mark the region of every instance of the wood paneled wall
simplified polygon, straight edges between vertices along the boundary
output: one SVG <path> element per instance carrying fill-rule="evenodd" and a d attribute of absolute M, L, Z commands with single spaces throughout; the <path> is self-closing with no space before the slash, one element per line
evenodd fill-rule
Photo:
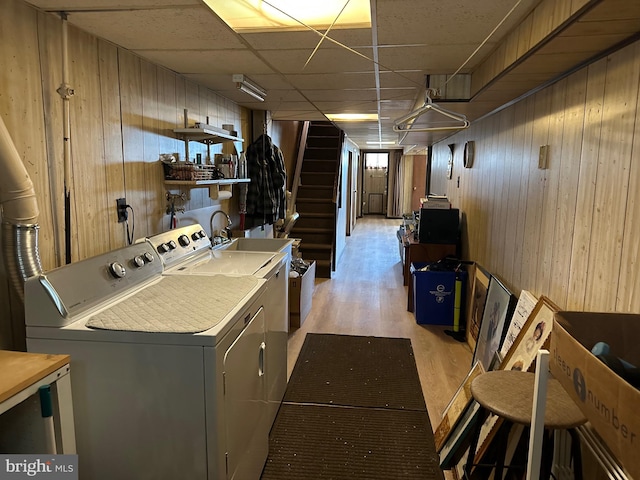
<path fill-rule="evenodd" d="M 434 146 L 432 178 L 432 191 L 446 192 L 453 204 L 465 213 L 464 249 L 468 258 L 474 260 L 502 279 L 517 295 L 522 288 L 548 296 L 562 308 L 595 311 L 640 311 L 638 254 L 640 249 L 640 132 L 638 93 L 640 82 L 640 43 L 635 43 L 496 114 L 473 124 L 469 129 L 453 136 Z M 467 140 L 475 141 L 476 156 L 473 168 L 465 169 L 462 164 L 464 145 Z M 453 177 L 448 181 L 445 176 L 448 146 L 455 143 Z M 538 169 L 539 150 L 542 145 L 549 145 L 548 169 Z"/>
<path fill-rule="evenodd" d="M 188 109 L 188 124 L 209 120 L 212 125 L 234 124 L 237 129 L 245 130 L 247 113 L 234 103 L 172 72 L 148 62 L 110 43 L 91 36 L 69 25 L 69 82 L 76 92 L 70 101 L 72 166 L 71 198 L 72 208 L 72 260 L 76 261 L 126 245 L 125 225 L 117 223 L 115 198 L 125 197 L 135 212 L 135 238 L 155 234 L 168 228 L 166 191 L 159 159 L 159 154 L 177 152 L 184 160 L 185 146 L 171 131 L 184 126 L 184 109 Z M 64 263 L 64 215 L 62 101 L 56 90 L 62 82 L 61 21 L 57 16 L 40 13 L 18 0 L 4 0 L 0 17 L 0 113 L 35 185 L 40 211 L 40 253 L 44 269 L 49 270 Z M 208 189 L 184 190 L 188 197 L 184 206 L 187 212 L 220 205 L 208 198 Z M 5 271 L 3 267 L 0 276 L 0 319 L 10 315 Z M 207 153 L 206 145 L 190 142 L 190 156 Z M 233 198 L 222 202 L 222 207 L 233 214 L 238 211 Z M 211 147 L 211 154 L 222 152 L 223 145 Z M 0 348 L 7 345 L 4 336 L 0 340 Z M 243 145 L 235 144 L 238 154 Z"/>

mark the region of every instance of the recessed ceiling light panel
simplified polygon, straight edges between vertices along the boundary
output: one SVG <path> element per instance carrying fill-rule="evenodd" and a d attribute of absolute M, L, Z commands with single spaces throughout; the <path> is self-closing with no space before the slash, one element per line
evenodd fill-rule
<path fill-rule="evenodd" d="M 371 24 L 369 0 L 350 0 L 346 7 L 341 13 L 345 4 L 345 0 L 323 0 L 314 2 L 295 0 L 238 0 L 234 1 L 226 0 L 204 0 L 205 4 L 233 29 L 240 33 L 265 32 L 284 29 L 289 30 L 306 30 L 308 25 L 319 30 L 326 29 L 333 24 L 332 29 L 357 28 L 370 28 Z"/>

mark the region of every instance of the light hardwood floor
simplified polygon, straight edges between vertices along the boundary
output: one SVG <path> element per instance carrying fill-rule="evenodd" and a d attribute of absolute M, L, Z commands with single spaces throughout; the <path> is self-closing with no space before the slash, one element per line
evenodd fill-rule
<path fill-rule="evenodd" d="M 472 355 L 467 344 L 453 339 L 444 333 L 445 327 L 422 325 L 417 324 L 413 314 L 406 310 L 407 298 L 407 287 L 403 286 L 402 271 L 396 233 L 401 220 L 372 216 L 367 216 L 358 220 L 356 227 L 348 239 L 346 248 L 331 279 L 316 279 L 312 310 L 301 327 L 290 332 L 288 347 L 288 374 L 290 375 L 307 332 L 410 338 L 414 351 L 423 391 L 433 429 L 437 428 L 443 410 L 469 370 Z"/>

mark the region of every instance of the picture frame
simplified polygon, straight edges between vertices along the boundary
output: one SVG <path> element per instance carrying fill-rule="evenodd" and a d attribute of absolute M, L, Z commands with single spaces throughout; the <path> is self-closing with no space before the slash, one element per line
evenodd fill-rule
<path fill-rule="evenodd" d="M 441 421 L 434 433 L 434 438 L 437 452 L 440 452 L 449 436 L 453 431 L 464 412 L 468 407 L 472 400 L 470 388 L 472 381 L 483 372 L 482 366 L 477 362 L 471 369 L 457 390 L 443 413 Z"/>
<path fill-rule="evenodd" d="M 449 437 L 448 437 L 439 453 L 440 457 L 440 468 L 443 470 L 449 470 L 454 468 L 468 449 L 468 445 L 472 431 L 480 411 L 480 406 L 477 402 L 472 400 L 470 404 L 465 411 Z"/>
<path fill-rule="evenodd" d="M 519 333 L 536 306 L 538 299 L 534 294 L 527 290 L 522 290 L 518 298 L 513 314 L 506 330 L 506 333 L 499 352 L 499 357 L 500 364 L 505 357 L 508 351 L 515 341 Z"/>
<path fill-rule="evenodd" d="M 495 364 L 494 360 L 496 352 L 499 351 L 504 337 L 504 333 L 507 323 L 510 319 L 515 305 L 514 296 L 502 283 L 496 276 L 491 276 L 487 293 L 486 299 L 472 363 L 480 362 L 486 372 L 493 369 Z"/>
<path fill-rule="evenodd" d="M 553 323 L 554 315 L 561 309 L 547 297 L 541 296 L 536 303 L 534 308 L 499 366 L 499 370 L 514 370 L 529 371 L 534 364 L 538 351 L 543 348 L 547 347 Z M 489 415 L 481 428 L 474 463 L 480 463 L 483 456 L 496 434 L 502 423 L 503 419 L 494 415 Z"/>
<path fill-rule="evenodd" d="M 473 352 L 476 346 L 481 321 L 484 309 L 489 283 L 491 276 L 484 268 L 475 263 L 473 280 L 469 300 L 469 307 L 467 310 L 467 317 L 466 336 L 467 342 Z"/>

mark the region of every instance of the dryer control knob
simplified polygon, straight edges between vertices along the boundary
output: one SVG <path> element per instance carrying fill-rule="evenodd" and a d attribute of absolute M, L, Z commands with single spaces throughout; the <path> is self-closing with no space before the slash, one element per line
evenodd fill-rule
<path fill-rule="evenodd" d="M 177 247 L 177 245 L 175 241 L 172 240 L 167 243 L 169 249 L 172 250 L 176 249 Z"/>
<path fill-rule="evenodd" d="M 191 242 L 188 236 L 186 235 L 181 235 L 178 239 L 179 242 L 182 247 L 184 247 L 188 246 Z"/>
<path fill-rule="evenodd" d="M 109 265 L 109 270 L 112 275 L 116 278 L 124 278 L 126 274 L 126 270 L 125 268 L 121 263 L 117 262 L 114 262 Z"/>
<path fill-rule="evenodd" d="M 137 267 L 139 268 L 144 266 L 145 265 L 145 261 L 142 255 L 138 255 L 133 258 L 133 264 Z"/>
<path fill-rule="evenodd" d="M 199 233 L 199 237 L 202 238 L 206 238 L 207 236 L 206 232 L 204 230 L 200 230 Z"/>
<path fill-rule="evenodd" d="M 167 253 L 170 249 L 169 245 L 166 243 L 162 243 L 164 244 L 160 244 L 157 248 L 159 253 Z"/>
<path fill-rule="evenodd" d="M 145 252 L 143 255 L 145 261 L 149 263 L 153 262 L 154 258 L 153 254 L 150 252 Z"/>

